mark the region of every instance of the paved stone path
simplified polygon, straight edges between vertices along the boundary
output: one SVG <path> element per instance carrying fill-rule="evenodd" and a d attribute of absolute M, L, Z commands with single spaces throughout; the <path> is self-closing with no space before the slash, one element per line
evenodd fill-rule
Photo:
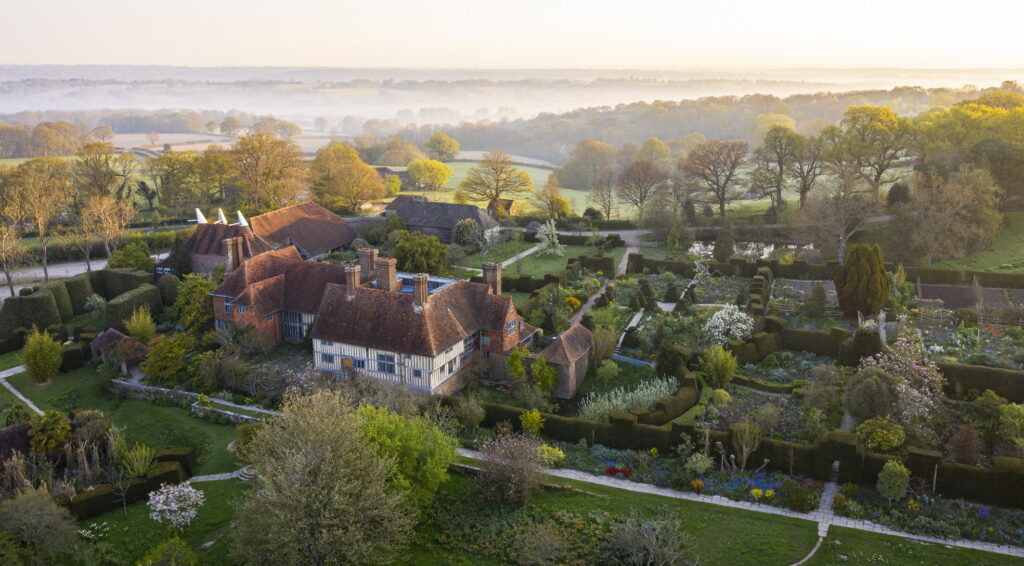
<path fill-rule="evenodd" d="M 225 473 L 194 476 L 188 480 L 192 483 L 198 483 L 216 481 L 221 481 L 235 479 L 243 479 L 247 472 L 246 468 L 241 468 L 233 472 Z"/>
<path fill-rule="evenodd" d="M 40 415 L 43 413 L 34 403 L 23 395 L 11 385 L 7 382 L 6 378 L 13 376 L 26 371 L 25 365 L 20 365 L 0 372 L 0 383 L 27 406 L 31 410 Z"/>
<path fill-rule="evenodd" d="M 801 513 L 778 507 L 757 503 L 731 500 L 721 496 L 690 493 L 607 476 L 600 476 L 576 470 L 566 469 L 546 469 L 544 473 L 551 476 L 611 487 L 639 493 L 644 493 L 779 516 L 784 516 L 818 523 L 819 537 L 824 538 L 830 525 L 887 535 L 924 543 L 971 549 L 1024 558 L 1024 547 L 974 541 L 946 539 L 900 532 L 868 521 L 851 519 L 837 516 L 831 511 L 830 502 L 828 507 L 820 506 L 818 510 L 808 513 Z M 482 460 L 482 454 L 476 451 L 459 448 L 459 455 L 476 460 Z M 801 564 L 814 554 L 812 553 L 795 564 Z M 822 498 L 823 504 L 828 492 L 828 487 Z M 815 548 L 821 544 L 820 539 Z"/>
<path fill-rule="evenodd" d="M 502 267 L 506 267 L 512 264 L 520 258 L 524 258 L 529 255 L 535 252 L 539 249 L 539 245 L 535 245 L 531 247 L 518 254 L 517 254 L 510 258 L 501 262 Z"/>

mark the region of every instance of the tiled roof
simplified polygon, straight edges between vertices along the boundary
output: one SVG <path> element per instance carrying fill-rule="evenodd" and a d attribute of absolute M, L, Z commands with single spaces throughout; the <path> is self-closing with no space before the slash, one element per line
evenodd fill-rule
<path fill-rule="evenodd" d="M 316 339 L 386 350 L 428 356 L 434 356 L 480 330 L 503 331 L 508 320 L 517 315 L 510 296 L 488 294 L 486 285 L 461 280 L 430 295 L 426 305 L 417 305 L 413 293 L 391 292 L 364 287 L 359 288 L 349 297 L 343 285 L 328 285 L 311 335 Z"/>
<path fill-rule="evenodd" d="M 213 295 L 229 297 L 236 304 L 255 306 L 260 313 L 265 314 L 279 310 L 309 313 L 316 312 L 325 288 L 328 284 L 344 284 L 344 268 L 339 265 L 303 261 L 293 246 L 260 255 L 248 261 L 235 270 L 213 291 Z"/>
<path fill-rule="evenodd" d="M 384 209 L 389 211 L 396 210 L 408 202 L 429 202 L 429 200 L 426 196 L 418 195 L 403 194 L 395 197 L 392 202 L 387 205 Z"/>
<path fill-rule="evenodd" d="M 499 227 L 498 223 L 486 214 L 484 210 L 472 205 L 446 203 L 409 200 L 393 209 L 410 228 L 423 227 L 451 230 L 460 221 L 467 218 L 471 218 L 477 221 L 482 229 L 486 230 Z"/>
<path fill-rule="evenodd" d="M 576 323 L 560 334 L 554 340 L 540 355 L 552 362 L 564 364 L 569 364 L 573 363 L 588 352 L 592 346 L 592 333 L 580 323 Z"/>
<path fill-rule="evenodd" d="M 189 253 L 203 255 L 226 255 L 227 252 L 222 242 L 228 238 L 239 237 L 243 238 L 243 256 L 248 259 L 272 249 L 271 244 L 256 236 L 251 228 L 245 226 L 218 224 L 198 224 L 194 233 L 187 241 L 185 245 Z"/>
<path fill-rule="evenodd" d="M 298 245 L 311 256 L 317 256 L 348 245 L 356 238 L 356 233 L 343 219 L 312 201 L 289 206 L 257 216 L 252 217 L 248 221 L 255 233 L 260 237 L 278 246 Z"/>

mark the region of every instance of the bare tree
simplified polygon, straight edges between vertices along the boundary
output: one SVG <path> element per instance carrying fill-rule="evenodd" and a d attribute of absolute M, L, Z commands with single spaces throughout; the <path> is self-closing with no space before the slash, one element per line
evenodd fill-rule
<path fill-rule="evenodd" d="M 813 189 L 821 171 L 823 142 L 821 136 L 812 136 L 808 137 L 798 136 L 793 151 L 793 157 L 789 165 L 791 175 L 796 182 L 800 200 L 800 208 L 804 207 L 807 196 Z"/>
<path fill-rule="evenodd" d="M 12 272 L 24 256 L 26 252 L 25 248 L 21 241 L 21 235 L 16 227 L 17 223 L 7 224 L 7 219 L 0 219 L 0 267 L 2 267 L 11 296 L 15 296 L 15 289 L 13 283 Z"/>
<path fill-rule="evenodd" d="M 701 189 L 711 195 L 712 201 L 718 204 L 720 215 L 725 216 L 725 206 L 737 197 L 733 189 L 742 181 L 737 171 L 744 164 L 749 145 L 741 141 L 726 141 L 712 140 L 695 146 L 683 164 L 682 172 Z"/>
<path fill-rule="evenodd" d="M 754 151 L 754 163 L 755 167 L 752 177 L 753 184 L 769 196 L 775 210 L 781 209 L 785 204 L 783 197 L 787 174 L 794 159 L 795 148 L 798 143 L 799 135 L 786 126 L 774 125 L 768 131 L 761 146 Z"/>
<path fill-rule="evenodd" d="M 156 145 L 160 138 L 158 134 L 154 131 L 149 131 L 146 135 L 148 141 L 150 145 Z"/>
<path fill-rule="evenodd" d="M 108 258 L 117 247 L 127 227 L 136 215 L 137 211 L 130 200 L 120 199 L 105 195 L 90 197 L 82 208 L 80 215 L 81 231 L 79 235 L 86 238 L 93 233 L 99 234 L 103 241 L 105 250 Z"/>
<path fill-rule="evenodd" d="M 876 202 L 859 194 L 858 179 L 848 174 L 831 181 L 827 187 L 821 194 L 809 199 L 802 212 L 802 228 L 815 246 L 822 250 L 836 250 L 840 264 L 844 261 L 847 244 L 852 236 L 863 228 L 872 214 L 878 210 Z"/>
<path fill-rule="evenodd" d="M 616 191 L 614 187 L 614 171 L 609 166 L 594 180 L 590 193 L 589 200 L 599 208 L 606 219 L 611 219 L 616 203 Z"/>
<path fill-rule="evenodd" d="M 70 191 L 69 169 L 65 161 L 55 158 L 40 158 L 31 160 L 20 165 L 14 174 L 14 185 L 15 195 L 9 207 L 14 211 L 13 217 L 24 218 L 31 223 L 36 232 L 41 251 L 41 256 L 44 274 L 44 282 L 48 282 L 48 245 L 53 236 L 51 229 L 51 224 L 64 208 Z"/>
<path fill-rule="evenodd" d="M 638 158 L 627 167 L 620 178 L 617 193 L 619 198 L 637 208 L 639 224 L 642 224 L 645 204 L 652 199 L 663 186 L 667 178 L 667 174 L 654 165 L 650 160 Z"/>

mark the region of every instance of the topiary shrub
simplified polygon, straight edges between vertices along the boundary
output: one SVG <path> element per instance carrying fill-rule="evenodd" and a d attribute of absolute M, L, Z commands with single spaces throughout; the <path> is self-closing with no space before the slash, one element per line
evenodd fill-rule
<path fill-rule="evenodd" d="M 75 342 L 61 346 L 61 361 L 59 371 L 65 373 L 78 369 L 84 366 L 89 357 L 89 353 L 88 344 L 83 342 Z"/>
<path fill-rule="evenodd" d="M 70 296 L 64 282 L 62 281 L 56 281 L 43 285 L 41 291 L 50 293 L 53 297 L 62 321 L 70 320 L 75 314 Z"/>
<path fill-rule="evenodd" d="M 89 312 L 85 302 L 93 292 L 90 280 L 86 274 L 80 274 L 67 279 L 63 282 L 68 294 L 74 316 Z"/>
<path fill-rule="evenodd" d="M 891 460 L 886 462 L 878 478 L 876 486 L 880 494 L 891 502 L 903 499 L 906 495 L 909 488 L 910 478 L 910 472 L 902 463 L 897 460 Z"/>
<path fill-rule="evenodd" d="M 121 294 L 111 300 L 107 303 L 104 321 L 104 328 L 113 328 L 124 331 L 124 321 L 130 318 L 135 309 L 141 306 L 147 306 L 150 313 L 156 313 L 162 311 L 162 299 L 159 291 L 156 286 L 146 283 L 130 291 Z"/>
<path fill-rule="evenodd" d="M 902 427 L 887 417 L 874 417 L 863 422 L 855 428 L 855 434 L 860 442 L 872 450 L 887 452 L 891 451 L 903 445 L 906 439 L 905 433 Z"/>
<path fill-rule="evenodd" d="M 843 399 L 844 408 L 858 421 L 863 421 L 874 417 L 887 416 L 892 413 L 897 397 L 897 380 L 892 376 L 877 368 L 865 368 L 855 374 L 848 380 Z"/>
<path fill-rule="evenodd" d="M 888 273 L 886 272 L 882 250 L 878 245 L 854 244 L 847 252 L 843 265 L 838 266 L 834 274 L 834 281 L 841 310 L 849 317 L 856 317 L 858 313 L 867 316 L 876 314 L 884 305 L 890 294 Z"/>
<path fill-rule="evenodd" d="M 731 352 L 727 351 L 721 346 L 717 346 L 706 351 L 701 357 L 701 366 L 700 375 L 711 386 L 716 389 L 722 389 L 728 385 L 736 375 L 738 366 L 736 358 Z"/>

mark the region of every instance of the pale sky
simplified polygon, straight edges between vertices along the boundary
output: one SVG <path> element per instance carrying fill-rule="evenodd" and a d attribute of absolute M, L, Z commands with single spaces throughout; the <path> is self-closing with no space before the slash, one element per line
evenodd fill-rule
<path fill-rule="evenodd" d="M 144 65 L 243 66 L 552 68 L 843 67 L 991 68 L 1024 67 L 1024 1 L 969 2 L 902 0 L 700 0 L 506 0 L 501 2 L 448 0 L 167 0 L 3 0 L 0 64 L 133 64 Z"/>

